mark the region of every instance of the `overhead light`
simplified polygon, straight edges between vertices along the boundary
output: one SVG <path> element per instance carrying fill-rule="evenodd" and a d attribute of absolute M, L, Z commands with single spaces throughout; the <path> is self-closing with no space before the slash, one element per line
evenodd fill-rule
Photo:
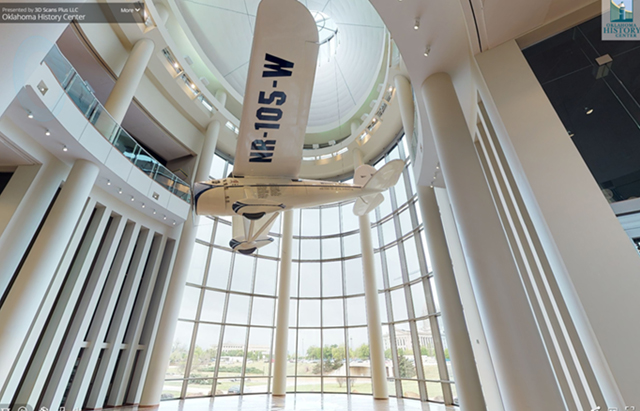
<path fill-rule="evenodd" d="M 118 188 L 118 194 L 122 194 L 123 191 L 122 188 Z"/>
<path fill-rule="evenodd" d="M 45 136 L 50 136 L 51 134 L 51 133 L 47 128 L 45 131 Z"/>
<path fill-rule="evenodd" d="M 163 217 L 163 220 L 166 220 L 167 218 L 167 217 L 165 214 Z"/>
<path fill-rule="evenodd" d="M 174 225 L 176 225 L 176 221 L 174 219 L 173 224 Z"/>
<path fill-rule="evenodd" d="M 108 178 L 107 182 L 107 186 L 110 186 L 111 184 L 111 182 Z"/>
<path fill-rule="evenodd" d="M 134 196 L 131 196 L 131 197 L 130 201 L 134 202 L 135 200 Z"/>
<path fill-rule="evenodd" d="M 416 20 L 415 18 L 414 26 L 414 30 L 418 30 L 420 26 L 420 20 L 418 17 Z"/>
<path fill-rule="evenodd" d="M 146 207 L 145 203 L 142 203 L 141 207 L 144 209 Z"/>
<path fill-rule="evenodd" d="M 67 146 L 65 145 L 63 145 L 63 149 L 62 147 L 63 152 L 67 152 L 68 150 Z"/>
<path fill-rule="evenodd" d="M 568 130 L 567 130 L 569 137 L 573 137 L 575 135 L 572 131 Z"/>
<path fill-rule="evenodd" d="M 589 115 L 593 113 L 594 111 L 594 109 L 592 108 L 585 107 L 585 111 L 586 115 Z"/>
<path fill-rule="evenodd" d="M 156 215 L 157 213 L 156 209 L 153 210 L 153 215 Z"/>
<path fill-rule="evenodd" d="M 430 52 L 430 46 L 427 46 L 425 49 L 424 53 L 422 54 L 426 57 L 429 56 Z"/>
<path fill-rule="evenodd" d="M 27 111 L 27 116 L 29 119 L 33 119 L 34 117 L 33 113 L 31 111 Z"/>

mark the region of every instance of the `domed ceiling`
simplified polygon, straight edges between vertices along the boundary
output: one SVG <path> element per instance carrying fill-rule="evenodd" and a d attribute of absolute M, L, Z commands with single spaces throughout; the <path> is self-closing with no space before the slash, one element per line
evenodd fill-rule
<path fill-rule="evenodd" d="M 368 0 L 300 0 L 313 14 L 318 24 L 321 41 L 332 36 L 333 30 L 337 29 L 337 35 L 321 47 L 314 88 L 308 126 L 308 131 L 320 132 L 336 128 L 350 119 L 362 107 L 374 86 L 374 81 L 380 71 L 386 31 L 382 21 Z M 176 0 L 187 24 L 207 56 L 229 85 L 243 97 L 244 93 L 257 9 L 260 0 Z M 349 134 L 348 126 L 344 133 Z"/>

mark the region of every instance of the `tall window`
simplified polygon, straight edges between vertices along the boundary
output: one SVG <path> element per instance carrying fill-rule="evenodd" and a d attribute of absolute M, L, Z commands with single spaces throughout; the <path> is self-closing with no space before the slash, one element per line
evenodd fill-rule
<path fill-rule="evenodd" d="M 175 398 L 269 392 L 271 387 L 277 276 L 279 267 L 280 217 L 274 225 L 270 235 L 277 240 L 250 257 L 231 252 L 228 243 L 231 236 L 230 218 L 201 218 L 181 313 L 165 383 L 163 399 Z M 314 208 L 294 211 L 293 253 L 288 348 L 287 391 L 372 394 L 371 376 L 358 219 L 352 212 L 353 201 Z M 442 402 L 455 397 L 444 333 L 441 328 L 439 307 L 426 254 L 422 222 L 418 212 L 413 175 L 409 164 L 397 185 L 385 194 L 385 201 L 371 215 L 380 309 L 382 314 L 387 379 L 391 395 Z M 409 162 L 406 140 L 402 139 L 375 167 L 379 168 L 389 161 L 400 158 Z M 216 156 L 211 175 L 218 178 L 229 174 L 231 165 Z"/>

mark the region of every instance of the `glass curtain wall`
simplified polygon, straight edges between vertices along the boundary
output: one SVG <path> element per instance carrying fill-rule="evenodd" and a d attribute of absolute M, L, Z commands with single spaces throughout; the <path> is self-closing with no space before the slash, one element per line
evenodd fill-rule
<path fill-rule="evenodd" d="M 280 217 L 269 234 L 277 240 L 250 257 L 231 252 L 228 243 L 231 237 L 230 218 L 201 218 L 195 247 L 164 388 L 163 399 L 203 396 L 266 393 L 271 389 L 277 278 L 279 267 Z M 358 219 L 352 212 L 353 202 L 294 211 L 293 254 L 288 346 L 287 391 L 372 394 L 370 364 Z M 422 222 L 419 214 L 407 143 L 404 138 L 374 166 L 379 169 L 388 161 L 401 158 L 409 163 L 400 182 L 385 195 L 385 201 L 371 215 L 380 308 L 382 316 L 387 378 L 391 395 L 440 402 L 455 394 L 445 337 L 440 322 L 440 311 L 426 253 Z M 228 175 L 233 166 L 216 156 L 210 175 L 217 178 Z"/>

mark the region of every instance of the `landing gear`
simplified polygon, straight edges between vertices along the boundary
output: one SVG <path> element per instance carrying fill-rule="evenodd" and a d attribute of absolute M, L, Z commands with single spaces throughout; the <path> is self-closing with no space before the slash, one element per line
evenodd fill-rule
<path fill-rule="evenodd" d="M 264 212 L 261 212 L 257 213 L 245 213 L 241 215 L 244 217 L 245 217 L 250 220 L 258 220 L 262 218 L 266 213 Z"/>

